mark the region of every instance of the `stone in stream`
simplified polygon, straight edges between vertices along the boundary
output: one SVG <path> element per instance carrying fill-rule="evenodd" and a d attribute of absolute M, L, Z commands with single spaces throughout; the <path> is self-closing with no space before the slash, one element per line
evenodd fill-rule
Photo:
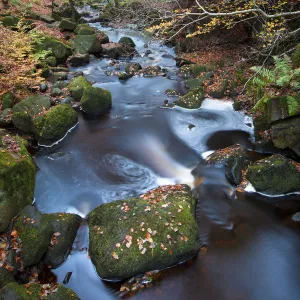
<path fill-rule="evenodd" d="M 109 43 L 109 37 L 104 32 L 100 31 L 97 32 L 97 37 L 101 44 L 104 44 Z"/>
<path fill-rule="evenodd" d="M 76 101 L 80 101 L 81 99 L 85 88 L 92 86 L 84 76 L 79 76 L 74 78 L 70 81 L 70 82 L 68 86 L 69 88 L 69 90 L 72 96 L 75 100 Z"/>
<path fill-rule="evenodd" d="M 75 54 L 71 56 L 68 60 L 68 62 L 72 67 L 76 67 L 84 65 L 89 63 L 90 59 L 90 55 L 87 53 L 83 54 L 79 53 L 75 53 Z"/>
<path fill-rule="evenodd" d="M 292 160 L 288 159 L 281 155 L 277 154 L 262 160 L 257 161 L 249 166 L 246 176 L 247 178 L 257 191 L 271 195 L 275 195 L 291 193 L 300 191 L 300 165 Z"/>
<path fill-rule="evenodd" d="M 178 76 L 188 79 L 192 78 L 196 78 L 202 74 L 203 73 L 207 72 L 207 67 L 196 64 L 192 64 L 188 65 L 184 65 L 181 67 L 180 68 L 178 72 Z"/>
<path fill-rule="evenodd" d="M 71 40 L 72 47 L 75 53 L 79 53 L 84 54 L 88 53 L 91 54 L 96 54 L 101 53 L 103 49 L 102 48 L 101 44 L 96 34 L 91 34 L 93 35 L 77 35 L 73 38 Z"/>
<path fill-rule="evenodd" d="M 200 108 L 200 107 L 202 103 L 205 98 L 204 94 L 204 90 L 203 87 L 201 87 L 199 88 L 194 90 L 185 95 L 180 97 L 178 100 L 174 101 L 174 104 L 181 107 L 191 109 L 195 109 Z"/>
<path fill-rule="evenodd" d="M 12 272 L 3 267 L 1 267 L 0 270 L 0 290 L 7 284 L 13 282 L 15 282 L 15 280 L 12 274 Z"/>
<path fill-rule="evenodd" d="M 134 74 L 143 68 L 142 67 L 139 63 L 128 63 L 130 64 L 126 64 L 125 68 L 125 72 L 128 74 Z"/>
<path fill-rule="evenodd" d="M 72 107 L 67 104 L 59 104 L 45 112 L 41 115 L 36 117 L 33 121 L 34 130 L 33 131 L 38 142 L 43 145 L 51 145 L 61 139 L 67 134 L 70 129 L 76 125 L 78 121 L 78 117 L 76 111 Z"/>
<path fill-rule="evenodd" d="M 49 97 L 41 96 L 30 96 L 18 103 L 13 107 L 12 120 L 13 124 L 21 131 L 30 133 L 33 132 L 33 118 L 37 115 L 46 110 L 50 108 L 51 102 Z"/>
<path fill-rule="evenodd" d="M 163 69 L 159 66 L 149 66 L 140 70 L 139 73 L 140 74 L 146 77 L 165 76 L 166 74 Z"/>
<path fill-rule="evenodd" d="M 120 39 L 118 43 L 126 46 L 134 48 L 136 46 L 133 40 L 129 37 L 124 37 L 120 38 Z"/>
<path fill-rule="evenodd" d="M 235 145 L 222 149 L 218 150 L 206 158 L 205 163 L 206 165 L 211 166 L 217 168 L 225 168 L 225 175 L 228 182 L 234 185 L 238 185 L 242 182 L 243 178 L 243 171 L 246 170 L 250 162 L 247 153 L 245 149 L 239 145 Z"/>
<path fill-rule="evenodd" d="M 127 73 L 122 73 L 118 74 L 118 79 L 121 80 L 126 80 L 132 77 L 132 75 Z"/>
<path fill-rule="evenodd" d="M 193 257 L 198 253 L 199 247 L 198 225 L 195 220 L 195 200 L 192 196 L 190 188 L 184 185 L 176 185 L 172 186 L 164 186 L 151 191 L 142 196 L 113 202 L 101 205 L 92 211 L 88 216 L 88 220 L 90 235 L 90 255 L 99 276 L 106 280 L 122 280 L 148 271 L 162 269 L 174 266 Z"/>
<path fill-rule="evenodd" d="M 112 104 L 112 97 L 110 91 L 101 88 L 93 87 L 85 87 L 82 97 L 80 101 L 81 105 L 81 108 L 87 113 L 92 114 L 96 114 L 104 112 L 111 108 Z"/>
<path fill-rule="evenodd" d="M 74 31 L 76 29 L 77 25 L 77 23 L 73 22 L 71 19 L 63 18 L 60 23 L 59 26 L 59 28 L 63 31 Z"/>
<path fill-rule="evenodd" d="M 5 231 L 9 226 L 13 217 L 17 215 L 19 211 L 27 205 L 32 203 L 35 183 L 35 175 L 36 169 L 32 159 L 26 148 L 26 142 L 20 138 L 11 136 L 7 132 L 2 130 L 0 133 L 0 189 L 1 196 L 0 201 L 0 232 Z"/>
<path fill-rule="evenodd" d="M 114 43 L 110 42 L 111 43 L 102 44 L 104 55 L 110 58 L 112 58 L 116 59 L 121 56 L 132 56 L 135 52 L 135 50 L 133 48 L 127 47 L 122 44 L 118 43 Z"/>

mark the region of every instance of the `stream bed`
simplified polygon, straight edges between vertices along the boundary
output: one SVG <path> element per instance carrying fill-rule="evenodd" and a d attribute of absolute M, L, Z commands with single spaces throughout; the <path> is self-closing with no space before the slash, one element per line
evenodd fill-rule
<path fill-rule="evenodd" d="M 176 100 L 165 95 L 165 89 L 173 89 L 181 94 L 186 92 L 183 82 L 176 76 L 177 69 L 174 50 L 155 41 L 151 41 L 141 33 L 125 29 L 120 30 L 104 27 L 96 22 L 95 27 L 107 33 L 111 42 L 116 42 L 124 35 L 132 38 L 140 55 L 129 61 L 138 62 L 143 66 L 157 65 L 167 69 L 167 77 L 145 77 L 135 76 L 125 81 L 119 81 L 117 76 L 107 76 L 107 72 L 113 72 L 115 68 L 110 59 L 93 58 L 88 65 L 72 70 L 82 71 L 89 81 L 93 81 L 95 86 L 111 90 L 113 105 L 111 111 L 105 115 L 91 117 L 79 111 L 79 123 L 63 141 L 52 147 L 43 149 L 34 157 L 39 169 L 36 183 L 35 204 L 42 213 L 69 212 L 80 214 L 83 218 L 94 208 L 104 203 L 139 195 L 159 185 L 181 183 L 192 185 L 193 178 L 190 172 L 211 149 L 207 144 L 208 138 L 219 132 L 226 131 L 214 140 L 214 148 L 223 148 L 232 142 L 241 142 L 235 133 L 238 129 L 252 135 L 253 129 L 245 116 L 233 110 L 232 103 L 206 99 L 199 110 L 163 107 L 164 100 Z M 200 251 L 197 259 L 168 270 L 167 275 L 151 288 L 139 292 L 134 297 L 138 299 L 224 299 L 246 300 L 250 299 L 295 300 L 300 298 L 300 241 L 299 234 L 282 224 L 273 209 L 254 203 L 255 194 L 242 201 L 237 200 L 229 204 L 223 192 L 223 178 L 209 173 L 203 189 L 206 199 L 197 216 L 203 243 L 208 246 L 206 251 Z M 114 299 L 118 297 L 119 284 L 102 282 L 99 278 L 88 256 L 88 230 L 84 221 L 78 232 L 73 251 L 65 263 L 53 271 L 62 283 L 66 274 L 73 273 L 67 286 L 74 290 L 82 300 L 105 299 Z M 126 61 L 120 60 L 120 69 L 124 68 Z M 150 50 L 151 54 L 144 56 L 145 50 Z"/>

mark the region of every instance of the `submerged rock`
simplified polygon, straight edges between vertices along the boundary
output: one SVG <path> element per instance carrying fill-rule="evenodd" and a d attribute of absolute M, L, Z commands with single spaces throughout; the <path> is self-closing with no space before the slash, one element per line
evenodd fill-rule
<path fill-rule="evenodd" d="M 33 122 L 34 128 L 34 132 L 35 136 L 40 144 L 47 145 L 51 145 L 65 136 L 69 130 L 77 124 L 78 120 L 77 114 L 73 108 L 67 104 L 59 104 L 46 112 L 42 115 L 35 118 Z"/>
<path fill-rule="evenodd" d="M 102 279 L 111 280 L 121 280 L 148 271 L 167 268 L 189 259 L 196 255 L 199 249 L 198 227 L 194 217 L 195 211 L 195 201 L 189 188 L 183 185 L 163 186 L 140 197 L 117 201 L 99 206 L 88 215 L 88 219 L 90 234 L 90 255 L 98 274 Z"/>
<path fill-rule="evenodd" d="M 51 102 L 49 97 L 41 96 L 31 96 L 27 98 L 16 104 L 13 108 L 12 121 L 15 126 L 22 131 L 30 133 L 31 132 L 33 132 L 33 118 L 41 112 L 50 108 Z"/>
<path fill-rule="evenodd" d="M 27 205 L 32 203 L 35 184 L 35 174 L 36 170 L 32 159 L 26 149 L 26 143 L 21 138 L 8 135 L 5 131 L 0 131 L 0 190 L 0 233 L 7 229 L 13 217 L 17 215 L 17 213 Z"/>
<path fill-rule="evenodd" d="M 256 162 L 250 165 L 247 172 L 247 178 L 257 191 L 271 195 L 286 194 L 286 193 L 299 192 L 300 190 L 300 165 L 288 159 L 281 155 L 274 155 L 270 157 Z"/>
<path fill-rule="evenodd" d="M 110 91 L 101 88 L 93 87 L 89 87 L 85 88 L 80 103 L 81 101 L 81 106 L 82 108 L 86 113 L 95 114 L 103 112 L 111 108 L 112 104 L 112 99 Z"/>
<path fill-rule="evenodd" d="M 174 101 L 174 104 L 181 107 L 191 109 L 195 109 L 200 108 L 200 107 L 202 103 L 205 98 L 204 94 L 204 90 L 203 87 L 198 88 L 190 92 L 184 96 L 180 97 L 178 100 Z"/>
<path fill-rule="evenodd" d="M 76 101 L 80 101 L 81 99 L 85 88 L 91 87 L 91 85 L 88 81 L 84 76 L 80 76 L 73 78 L 70 82 L 68 88 L 69 86 L 69 90 L 72 96 L 75 100 Z"/>
<path fill-rule="evenodd" d="M 100 42 L 96 34 L 92 34 L 90 35 L 78 35 L 74 37 L 71 41 L 72 47 L 75 53 L 79 53 L 84 54 L 88 53 L 91 54 L 97 54 L 102 52 L 102 47 Z"/>
<path fill-rule="evenodd" d="M 206 162 L 207 165 L 219 168 L 225 168 L 225 175 L 228 182 L 234 185 L 238 185 L 242 182 L 243 178 L 243 172 L 248 166 L 250 162 L 246 150 L 239 145 L 234 145 L 236 146 L 232 146 L 222 149 L 218 150 L 212 154 L 207 157 Z"/>

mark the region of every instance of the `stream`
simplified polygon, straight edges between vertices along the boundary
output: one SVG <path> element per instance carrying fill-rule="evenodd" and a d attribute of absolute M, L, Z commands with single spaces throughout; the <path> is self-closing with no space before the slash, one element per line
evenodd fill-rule
<path fill-rule="evenodd" d="M 167 69 L 167 77 L 143 77 L 135 76 L 125 81 L 119 81 L 117 76 L 107 76 L 107 72 L 113 72 L 116 68 L 109 59 L 93 58 L 89 64 L 71 71 L 82 71 L 88 80 L 93 81 L 95 86 L 107 89 L 112 93 L 113 105 L 111 111 L 105 115 L 91 116 L 79 111 L 79 123 L 63 141 L 50 148 L 44 148 L 36 154 L 35 160 L 39 168 L 37 176 L 35 195 L 36 206 L 42 213 L 71 212 L 85 217 L 93 208 L 105 203 L 138 195 L 152 188 L 166 184 L 185 183 L 192 186 L 193 178 L 191 171 L 211 151 L 242 141 L 240 130 L 252 136 L 253 130 L 250 120 L 240 113 L 233 110 L 232 103 L 206 99 L 200 109 L 188 110 L 177 107 L 167 108 L 162 106 L 166 98 L 171 102 L 177 98 L 165 96 L 165 89 L 175 89 L 180 95 L 186 92 L 183 82 L 176 76 L 177 69 L 174 50 L 155 41 L 151 41 L 141 33 L 127 29 L 111 29 L 96 23 L 91 25 L 107 33 L 111 42 L 116 42 L 124 35 L 132 38 L 140 55 L 129 61 L 138 62 L 143 66 L 158 65 Z M 220 173 L 208 172 L 203 187 L 205 202 L 199 208 L 197 215 L 202 243 L 208 246 L 207 251 L 200 251 L 197 259 L 168 270 L 168 274 L 151 288 L 140 291 L 133 297 L 137 299 L 220 299 L 252 300 L 262 299 L 295 300 L 300 298 L 300 241 L 299 234 L 283 224 L 274 210 L 254 201 L 257 196 L 254 192 L 246 199 L 229 201 L 224 192 L 226 185 L 225 180 Z M 73 251 L 64 264 L 53 271 L 61 284 L 68 272 L 73 272 L 67 287 L 74 290 L 80 298 L 85 300 L 102 299 L 114 299 L 118 297 L 119 284 L 102 282 L 99 278 L 88 256 L 88 229 L 84 221 L 78 232 Z M 119 60 L 121 71 L 128 61 Z M 213 147 L 206 142 L 213 136 Z M 144 56 L 145 50 L 151 50 L 151 54 Z M 143 47 L 148 42 L 148 48 Z"/>

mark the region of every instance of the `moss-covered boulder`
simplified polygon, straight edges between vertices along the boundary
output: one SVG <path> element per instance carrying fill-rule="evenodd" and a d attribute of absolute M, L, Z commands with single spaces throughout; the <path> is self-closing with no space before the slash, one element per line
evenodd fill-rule
<path fill-rule="evenodd" d="M 166 75 L 165 71 L 159 66 L 147 66 L 139 71 L 139 75 L 140 74 L 146 77 L 164 76 Z"/>
<path fill-rule="evenodd" d="M 130 63 L 126 65 L 125 68 L 125 72 L 128 74 L 134 74 L 143 68 L 142 67 L 139 63 Z"/>
<path fill-rule="evenodd" d="M 195 201 L 188 186 L 176 185 L 174 186 L 163 186 L 140 197 L 117 201 L 99 206 L 88 215 L 88 221 L 90 233 L 90 255 L 98 274 L 102 279 L 111 280 L 120 280 L 149 271 L 167 268 L 189 259 L 196 255 L 199 249 L 198 226 L 194 218 L 195 210 Z"/>
<path fill-rule="evenodd" d="M 8 108 L 4 109 L 4 110 L 0 112 L 0 127 L 6 127 L 12 124 L 12 109 Z"/>
<path fill-rule="evenodd" d="M 75 293 L 74 291 L 62 285 L 59 285 L 57 289 L 57 290 L 47 297 L 47 300 L 79 300 L 79 298 Z"/>
<path fill-rule="evenodd" d="M 76 29 L 77 25 L 77 23 L 72 21 L 71 19 L 64 18 L 60 21 L 59 28 L 63 31 L 74 31 Z"/>
<path fill-rule="evenodd" d="M 30 284 L 27 288 L 25 285 L 21 285 L 16 283 L 10 283 L 0 290 L 0 300 L 26 300 L 39 299 L 41 289 L 39 284 Z"/>
<path fill-rule="evenodd" d="M 97 37 L 101 44 L 104 44 L 109 43 L 109 38 L 107 34 L 101 31 L 98 31 L 97 33 Z"/>
<path fill-rule="evenodd" d="M 125 45 L 126 46 L 134 48 L 136 46 L 133 40 L 129 37 L 124 37 L 120 38 L 120 39 L 118 43 L 121 44 Z"/>
<path fill-rule="evenodd" d="M 180 97 L 178 100 L 174 101 L 174 104 L 181 107 L 191 109 L 195 109 L 200 108 L 200 107 L 202 103 L 205 98 L 204 94 L 204 90 L 203 87 L 198 88 L 190 92 L 184 96 Z"/>
<path fill-rule="evenodd" d="M 110 91 L 101 88 L 93 87 L 92 88 L 91 86 L 84 89 L 83 95 L 80 102 L 82 108 L 86 113 L 95 114 L 99 113 L 104 112 L 111 108 L 112 104 L 112 97 Z"/>
<path fill-rule="evenodd" d="M 119 74 L 118 75 L 118 79 L 121 80 L 126 80 L 132 77 L 132 75 L 130 74 L 125 73 L 121 73 Z"/>
<path fill-rule="evenodd" d="M 16 127 L 22 131 L 30 133 L 31 132 L 33 132 L 33 117 L 37 115 L 43 111 L 49 109 L 51 104 L 51 101 L 49 97 L 41 96 L 30 96 L 18 103 L 13 107 L 12 119 L 13 123 Z"/>
<path fill-rule="evenodd" d="M 2 267 L 0 269 L 0 290 L 7 284 L 13 282 L 15 282 L 14 275 L 13 277 L 12 272 Z"/>
<path fill-rule="evenodd" d="M 102 47 L 100 42 L 98 39 L 96 34 L 91 34 L 93 35 L 78 35 L 71 39 L 71 41 L 72 47 L 75 53 L 76 53 L 87 54 L 85 53 L 94 54 L 101 53 L 102 51 Z"/>
<path fill-rule="evenodd" d="M 180 68 L 178 72 L 178 76 L 188 79 L 191 78 L 196 78 L 200 76 L 201 74 L 206 72 L 207 71 L 207 67 L 196 64 L 191 64 L 187 65 L 184 65 Z"/>
<path fill-rule="evenodd" d="M 14 96 L 11 92 L 7 92 L 3 94 L 1 99 L 2 101 L 2 108 L 3 110 L 8 108 L 12 108 L 14 104 Z"/>
<path fill-rule="evenodd" d="M 0 17 L 0 22 L 2 22 L 3 26 L 8 27 L 16 27 L 18 24 L 20 19 L 18 17 L 12 16 L 3 16 L 5 17 Z"/>
<path fill-rule="evenodd" d="M 66 260 L 72 249 L 72 246 L 77 234 L 78 229 L 80 225 L 81 217 L 75 214 L 63 213 L 59 213 L 55 214 L 50 214 L 44 215 L 51 224 L 54 232 L 55 242 L 50 246 L 45 255 L 43 259 L 44 263 L 52 266 L 50 267 L 55 268 L 60 265 Z"/>
<path fill-rule="evenodd" d="M 79 53 L 75 53 L 75 54 L 71 56 L 68 60 L 68 62 L 72 67 L 76 67 L 84 65 L 89 63 L 90 59 L 90 55 L 87 53 L 83 54 Z"/>
<path fill-rule="evenodd" d="M 34 118 L 33 122 L 34 128 L 34 132 L 35 136 L 40 144 L 45 145 L 51 145 L 61 139 L 67 134 L 69 130 L 77 124 L 78 118 L 77 114 L 74 109 L 70 106 L 66 104 L 61 104 L 52 108 L 43 114 Z"/>
<path fill-rule="evenodd" d="M 32 159 L 26 149 L 26 145 L 25 141 L 18 137 L 13 137 L 9 135 L 4 131 L 0 131 L 0 136 L 0 214 L 0 233 L 7 229 L 13 217 L 17 215 L 17 213 L 27 205 L 32 204 L 35 184 L 35 174 L 36 170 Z"/>
<path fill-rule="evenodd" d="M 118 43 L 114 43 L 110 42 L 102 45 L 103 49 L 103 51 L 104 55 L 110 58 L 114 58 L 116 59 L 121 56 L 126 56 L 127 54 L 129 55 L 131 54 L 127 53 L 125 47 L 124 49 L 124 45 Z"/>
<path fill-rule="evenodd" d="M 57 65 L 57 61 L 55 56 L 50 56 L 46 58 L 45 61 L 47 64 L 48 65 L 51 67 L 55 67 Z"/>
<path fill-rule="evenodd" d="M 246 150 L 239 145 L 235 145 L 222 149 L 218 150 L 212 154 L 207 157 L 206 161 L 206 165 L 215 167 L 216 168 L 225 168 L 225 174 L 226 178 L 230 183 L 234 185 L 238 185 L 242 182 L 243 178 L 243 173 L 247 168 L 250 162 Z"/>
<path fill-rule="evenodd" d="M 84 76 L 79 76 L 74 78 L 70 81 L 70 82 L 68 87 L 71 94 L 75 101 L 80 101 L 81 99 L 85 88 L 91 87 L 91 85 L 88 81 Z"/>
<path fill-rule="evenodd" d="M 95 29 L 90 26 L 87 24 L 78 24 L 74 32 L 77 35 L 88 35 L 95 34 Z"/>
<path fill-rule="evenodd" d="M 274 155 L 270 157 L 256 162 L 250 165 L 247 172 L 247 178 L 257 191 L 271 195 L 286 194 L 286 193 L 299 192 L 300 190 L 300 165 L 288 159 L 281 155 Z"/>
<path fill-rule="evenodd" d="M 185 85 L 188 89 L 193 90 L 197 89 L 202 86 L 203 86 L 204 79 L 202 78 L 195 78 L 193 79 L 189 79 L 185 81 Z"/>
<path fill-rule="evenodd" d="M 298 44 L 292 56 L 292 61 L 295 68 L 299 68 L 300 66 L 300 44 Z"/>
<path fill-rule="evenodd" d="M 49 50 L 51 51 L 53 56 L 56 58 L 58 63 L 62 63 L 66 61 L 67 59 L 72 53 L 71 47 L 65 44 L 59 40 L 48 36 L 43 39 L 42 43 L 41 43 L 36 46 L 36 51 L 39 52 L 43 50 Z"/>

